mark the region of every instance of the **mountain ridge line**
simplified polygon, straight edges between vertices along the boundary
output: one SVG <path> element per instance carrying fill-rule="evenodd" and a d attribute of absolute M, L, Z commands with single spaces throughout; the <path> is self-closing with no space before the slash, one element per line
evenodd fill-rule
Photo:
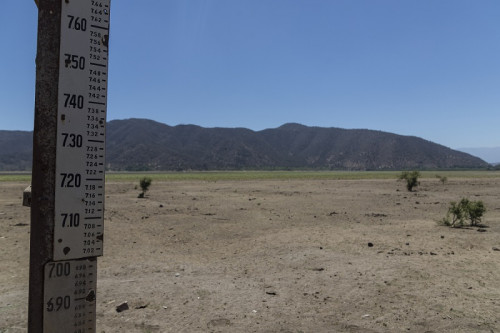
<path fill-rule="evenodd" d="M 490 165 L 479 158 L 415 136 L 408 136 L 370 129 L 347 129 L 332 127 L 307 126 L 296 123 L 287 123 L 278 127 L 256 131 L 242 127 L 232 128 L 217 127 L 207 128 L 196 125 L 184 124 L 173 126 L 147 119 L 132 118 L 121 120 L 113 120 L 107 123 L 106 132 L 106 169 L 120 171 L 228 170 L 257 169 L 275 169 L 372 170 L 435 169 L 471 169 L 486 168 Z M 0 171 L 22 171 L 31 169 L 32 139 L 33 131 L 0 131 Z"/>

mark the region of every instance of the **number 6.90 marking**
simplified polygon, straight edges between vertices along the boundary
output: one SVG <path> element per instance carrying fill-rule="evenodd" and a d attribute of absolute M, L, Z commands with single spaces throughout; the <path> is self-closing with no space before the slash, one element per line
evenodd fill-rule
<path fill-rule="evenodd" d="M 69 309 L 71 305 L 71 298 L 68 294 L 68 296 L 60 296 L 55 298 L 55 304 L 54 302 L 54 298 L 50 298 L 48 302 L 47 303 L 47 311 L 50 312 L 56 311 L 65 310 Z"/>

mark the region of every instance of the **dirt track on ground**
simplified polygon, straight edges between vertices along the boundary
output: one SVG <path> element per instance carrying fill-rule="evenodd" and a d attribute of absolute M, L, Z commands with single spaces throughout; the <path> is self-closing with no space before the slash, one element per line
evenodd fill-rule
<path fill-rule="evenodd" d="M 146 199 L 137 199 L 138 191 L 133 183 L 111 182 L 106 185 L 105 254 L 98 261 L 98 305 L 97 332 L 294 332 L 500 332 L 500 250 L 500 212 L 500 179 L 450 179 L 444 186 L 436 179 L 424 179 L 416 192 L 408 193 L 403 183 L 392 180 L 331 180 L 180 182 L 153 182 Z M 29 209 L 21 206 L 21 194 L 26 184 L 7 182 L 0 184 L 0 332 L 26 332 L 28 279 Z M 484 220 L 485 232 L 478 232 L 476 228 L 453 229 L 437 225 L 436 221 L 445 216 L 449 202 L 463 197 L 483 201 L 488 209 Z M 115 307 L 125 300 L 131 309 L 117 314 Z"/>

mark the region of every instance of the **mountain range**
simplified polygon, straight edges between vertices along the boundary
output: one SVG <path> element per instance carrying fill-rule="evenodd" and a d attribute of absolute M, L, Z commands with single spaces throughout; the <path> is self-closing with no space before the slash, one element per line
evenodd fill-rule
<path fill-rule="evenodd" d="M 108 122 L 106 130 L 106 162 L 108 170 L 149 171 L 176 170 L 229 170 L 252 169 L 298 169 L 365 170 L 440 169 L 467 168 L 465 169 L 486 168 L 490 165 L 477 157 L 413 136 L 404 136 L 375 130 L 310 127 L 294 123 L 285 124 L 277 128 L 255 131 L 243 128 L 205 128 L 193 125 L 183 125 L 171 126 L 146 119 L 127 119 Z M 31 169 L 32 139 L 33 132 L 23 131 L 0 131 L 0 171 L 22 171 Z"/>

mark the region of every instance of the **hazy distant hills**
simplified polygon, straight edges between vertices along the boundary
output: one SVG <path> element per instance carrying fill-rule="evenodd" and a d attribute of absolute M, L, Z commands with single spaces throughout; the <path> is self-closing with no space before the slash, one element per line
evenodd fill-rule
<path fill-rule="evenodd" d="M 295 124 L 286 124 L 278 128 L 255 131 L 243 128 L 207 128 L 191 125 L 170 126 L 146 119 L 111 120 L 107 126 L 107 167 L 112 170 L 219 170 L 305 168 L 312 169 L 358 170 L 444 169 L 461 168 L 486 168 L 489 164 L 474 156 L 439 145 L 417 137 L 404 136 L 378 131 L 369 130 L 311 127 Z M 29 170 L 31 165 L 32 132 L 14 131 L 0 131 L 0 171 Z"/>
<path fill-rule="evenodd" d="M 498 165 L 499 163 L 500 165 L 500 147 L 480 147 L 476 148 L 458 148 L 457 150 L 471 154 L 480 158 L 489 163 Z"/>

